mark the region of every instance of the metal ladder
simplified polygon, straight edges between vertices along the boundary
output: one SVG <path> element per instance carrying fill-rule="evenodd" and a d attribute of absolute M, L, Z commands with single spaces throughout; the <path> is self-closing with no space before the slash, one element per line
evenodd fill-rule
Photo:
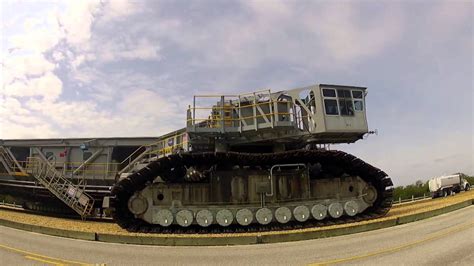
<path fill-rule="evenodd" d="M 8 173 L 8 174 L 13 175 L 19 175 L 17 174 L 23 175 L 26 173 L 19 163 L 12 154 L 9 149 L 5 148 L 4 146 L 0 146 L 0 162 Z"/>
<path fill-rule="evenodd" d="M 87 216 L 91 216 L 94 206 L 94 199 L 83 190 L 80 186 L 73 183 L 69 180 L 61 173 L 55 169 L 55 167 L 48 162 L 41 158 L 35 157 L 29 157 L 27 163 L 27 172 L 33 176 L 39 181 L 41 185 L 48 189 L 52 193 L 67 205 L 79 214 L 83 219 Z"/>

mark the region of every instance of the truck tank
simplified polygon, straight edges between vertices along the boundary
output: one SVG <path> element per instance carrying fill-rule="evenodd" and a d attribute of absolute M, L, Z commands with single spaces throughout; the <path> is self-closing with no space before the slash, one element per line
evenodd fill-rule
<path fill-rule="evenodd" d="M 114 220 L 122 227 L 130 231 L 149 232 L 228 232 L 274 230 L 365 220 L 386 215 L 392 204 L 392 182 L 383 171 L 345 152 L 329 149 L 329 144 L 354 143 L 368 133 L 365 100 L 368 91 L 363 87 L 319 84 L 302 88 L 273 92 L 265 90 L 239 95 L 196 95 L 188 109 L 186 131 L 177 143 L 167 143 L 168 150 L 140 162 L 131 173 L 122 176 L 112 189 L 108 203 Z"/>

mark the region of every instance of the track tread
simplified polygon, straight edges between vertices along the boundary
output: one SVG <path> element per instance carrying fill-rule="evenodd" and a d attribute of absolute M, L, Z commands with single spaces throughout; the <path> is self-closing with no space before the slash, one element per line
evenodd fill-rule
<path fill-rule="evenodd" d="M 112 216 L 119 226 L 131 232 L 158 233 L 227 233 L 247 231 L 257 231 L 280 230 L 329 225 L 366 220 L 383 216 L 390 210 L 393 200 L 393 183 L 386 173 L 379 169 L 350 154 L 335 150 L 298 150 L 267 154 L 258 154 L 227 152 L 208 152 L 176 154 L 161 158 L 151 163 L 137 172 L 118 182 L 111 191 L 112 199 L 111 204 Z M 238 165 L 256 167 L 287 163 L 320 163 L 335 166 L 352 175 L 358 175 L 367 182 L 373 184 L 377 191 L 379 196 L 373 205 L 360 214 L 353 217 L 343 216 L 337 220 L 331 218 L 321 221 L 315 221 L 309 220 L 305 223 L 291 222 L 284 224 L 272 223 L 268 225 L 253 225 L 246 227 L 234 225 L 224 228 L 214 225 L 204 228 L 193 226 L 183 229 L 176 225 L 172 225 L 166 228 L 150 224 L 136 218 L 128 209 L 128 200 L 135 192 L 144 188 L 159 175 L 164 181 L 173 182 L 170 178 L 171 169 L 184 166 L 188 167 L 196 165 L 209 165 L 211 161 L 214 165 L 227 165 L 231 162 L 239 162 Z"/>

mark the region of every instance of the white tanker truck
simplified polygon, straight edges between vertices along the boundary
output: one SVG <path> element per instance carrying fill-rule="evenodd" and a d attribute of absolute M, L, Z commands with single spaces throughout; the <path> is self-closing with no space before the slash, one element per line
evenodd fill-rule
<path fill-rule="evenodd" d="M 470 185 L 466 179 L 461 178 L 459 174 L 455 174 L 453 175 L 449 175 L 445 176 L 435 177 L 429 180 L 429 189 L 433 198 L 443 196 L 445 197 L 454 193 L 458 193 L 463 190 L 467 192 L 470 188 Z"/>

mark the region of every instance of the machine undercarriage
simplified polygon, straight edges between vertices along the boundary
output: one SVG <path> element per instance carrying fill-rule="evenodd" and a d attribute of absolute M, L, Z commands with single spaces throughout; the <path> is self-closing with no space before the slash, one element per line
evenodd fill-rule
<path fill-rule="evenodd" d="M 112 191 L 112 215 L 119 225 L 130 231 L 149 232 L 204 232 L 270 230 L 281 228 L 297 228 L 340 221 L 368 219 L 383 216 L 392 206 L 392 183 L 384 172 L 349 154 L 339 151 L 317 150 L 298 150 L 268 154 L 255 154 L 228 152 L 184 153 L 161 158 L 118 183 Z M 193 173 L 200 178 L 189 179 Z"/>

